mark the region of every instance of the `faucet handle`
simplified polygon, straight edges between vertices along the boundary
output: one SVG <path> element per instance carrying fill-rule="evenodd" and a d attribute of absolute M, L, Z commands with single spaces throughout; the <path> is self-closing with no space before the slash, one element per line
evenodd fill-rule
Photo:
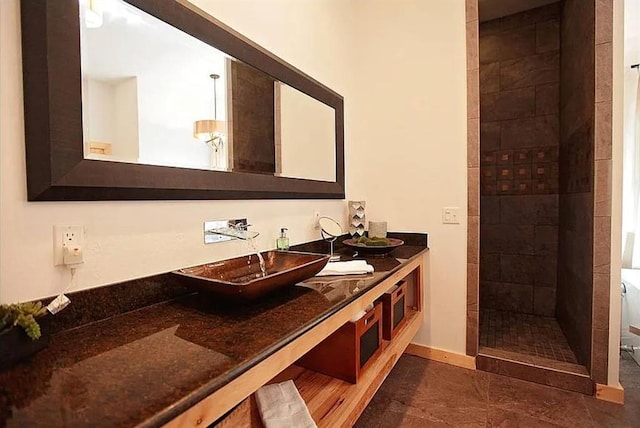
<path fill-rule="evenodd" d="M 247 231 L 249 229 L 247 228 L 251 226 L 252 225 L 242 221 L 231 225 L 229 225 L 233 228 L 237 230 Z"/>

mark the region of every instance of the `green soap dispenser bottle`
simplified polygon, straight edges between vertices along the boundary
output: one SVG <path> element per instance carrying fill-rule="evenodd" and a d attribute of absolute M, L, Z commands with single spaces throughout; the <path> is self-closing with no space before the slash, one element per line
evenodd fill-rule
<path fill-rule="evenodd" d="M 289 239 L 286 235 L 287 228 L 281 228 L 281 233 L 280 237 L 276 240 L 276 244 L 277 250 L 288 250 L 290 246 L 289 243 Z"/>

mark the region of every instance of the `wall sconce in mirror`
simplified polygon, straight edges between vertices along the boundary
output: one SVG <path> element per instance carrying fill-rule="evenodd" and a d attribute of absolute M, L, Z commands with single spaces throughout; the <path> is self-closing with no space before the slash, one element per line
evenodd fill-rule
<path fill-rule="evenodd" d="M 214 116 L 213 120 L 207 119 L 194 122 L 194 138 L 203 141 L 213 150 L 217 153 L 222 147 L 224 142 L 223 137 L 223 131 L 225 128 L 225 122 L 217 120 L 217 81 L 221 76 L 217 74 L 211 74 L 210 77 L 214 83 Z"/>

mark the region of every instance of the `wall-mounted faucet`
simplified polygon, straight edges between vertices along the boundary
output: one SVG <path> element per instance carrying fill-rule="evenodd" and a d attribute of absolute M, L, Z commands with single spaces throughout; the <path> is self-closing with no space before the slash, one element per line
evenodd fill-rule
<path fill-rule="evenodd" d="M 240 219 L 209 221 L 204 221 L 204 243 L 207 244 L 228 241 L 234 239 L 249 240 L 259 236 L 258 232 L 247 230 L 250 225 L 245 217 Z"/>

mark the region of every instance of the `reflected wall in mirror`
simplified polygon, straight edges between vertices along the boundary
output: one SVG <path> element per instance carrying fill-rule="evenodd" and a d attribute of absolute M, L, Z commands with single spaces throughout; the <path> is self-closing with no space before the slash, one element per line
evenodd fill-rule
<path fill-rule="evenodd" d="M 232 57 L 202 41 L 121 0 L 105 0 L 86 2 L 80 1 L 80 43 L 81 49 L 84 155 L 86 159 L 197 169 L 251 173 L 332 182 L 336 181 L 336 142 L 335 109 Z M 203 137 L 196 131 L 215 122 L 217 127 Z"/>
<path fill-rule="evenodd" d="M 287 85 L 276 82 L 276 173 L 282 177 L 303 178 L 332 182 L 336 180 L 335 123 L 335 114 L 334 109 L 313 99 L 305 94 Z"/>

